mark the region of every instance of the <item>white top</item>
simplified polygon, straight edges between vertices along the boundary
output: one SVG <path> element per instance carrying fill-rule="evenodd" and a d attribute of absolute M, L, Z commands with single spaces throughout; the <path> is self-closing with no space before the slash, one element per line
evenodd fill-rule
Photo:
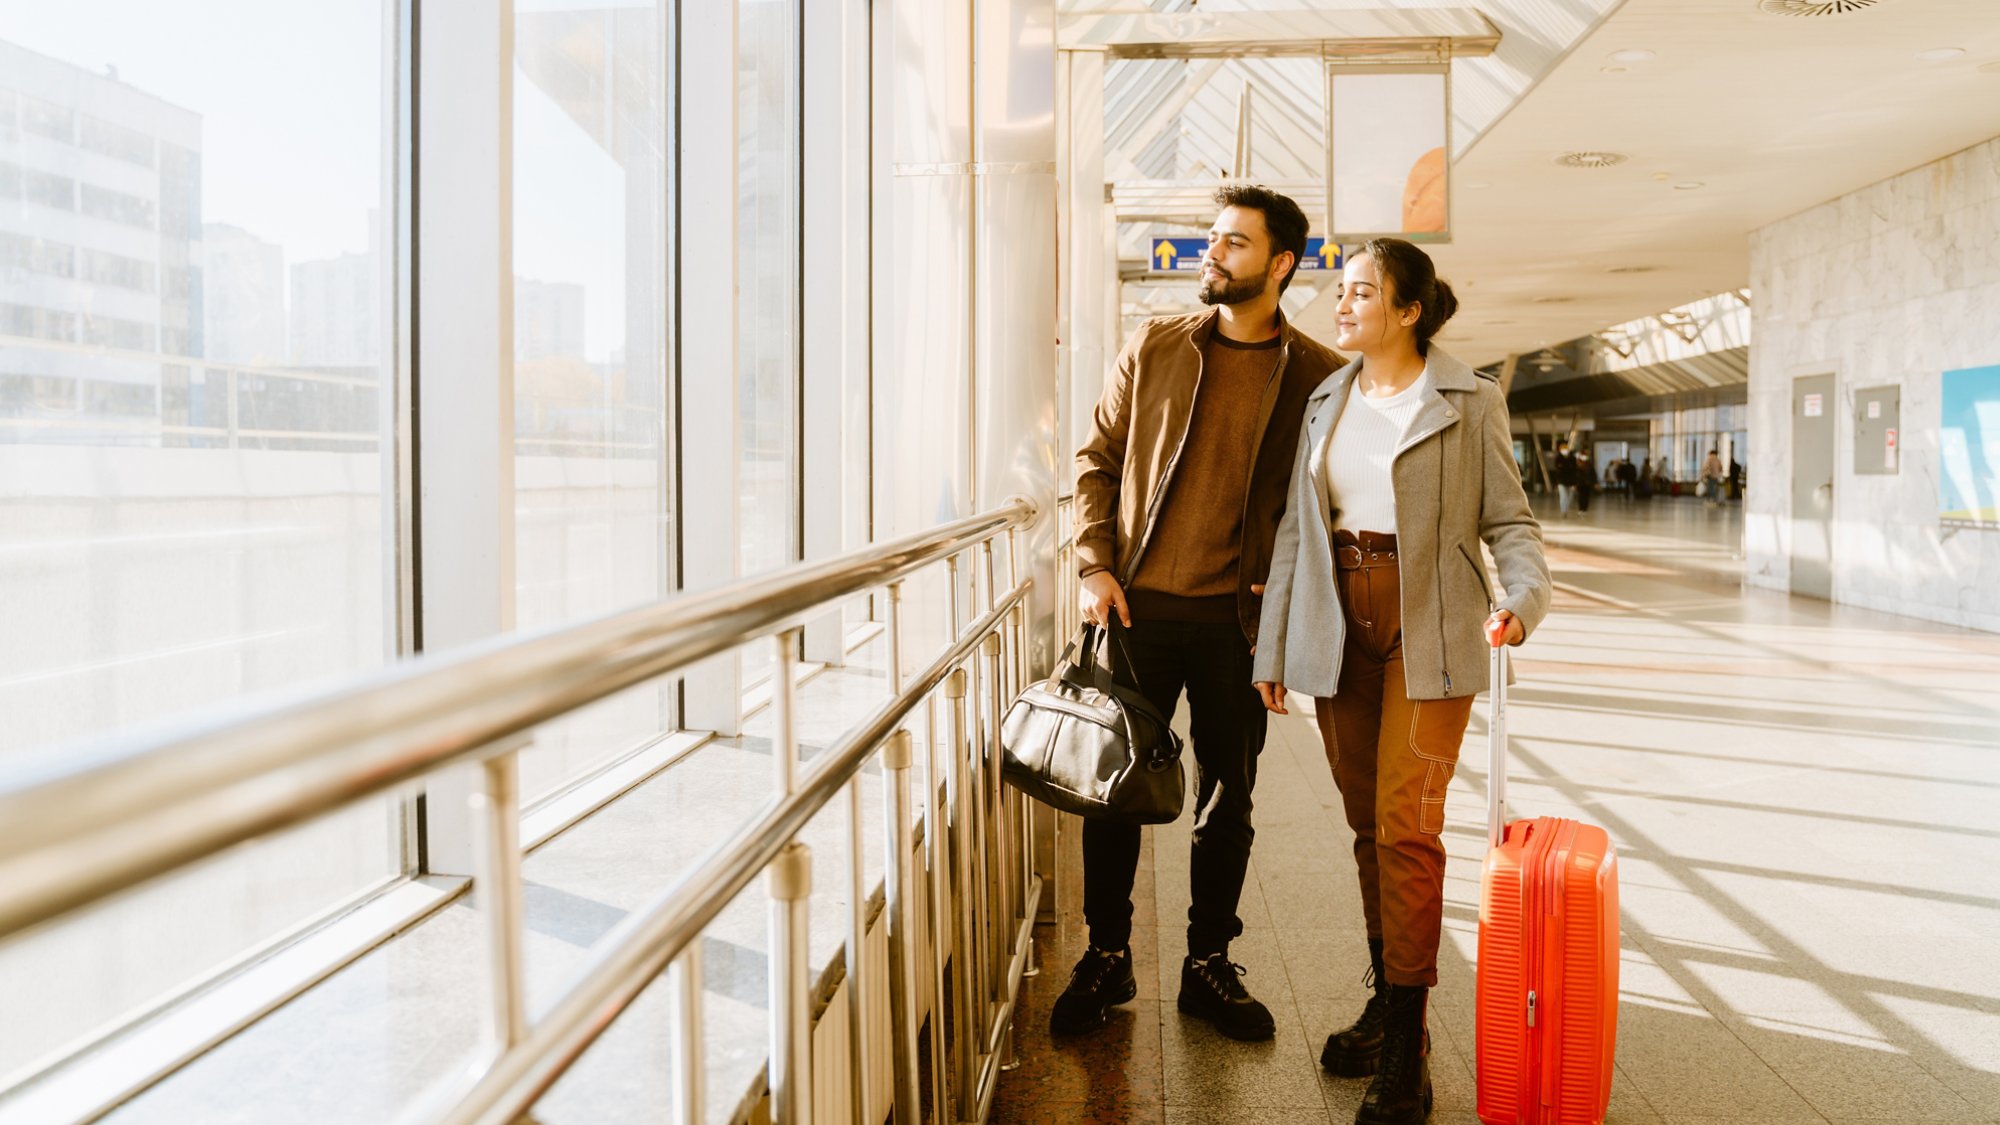
<path fill-rule="evenodd" d="M 1390 466 L 1421 405 L 1430 382 L 1428 369 L 1410 386 L 1392 396 L 1377 398 L 1362 394 L 1357 377 L 1339 421 L 1322 444 L 1319 461 L 1322 503 L 1334 514 L 1334 529 L 1395 534 L 1398 529 Z"/>

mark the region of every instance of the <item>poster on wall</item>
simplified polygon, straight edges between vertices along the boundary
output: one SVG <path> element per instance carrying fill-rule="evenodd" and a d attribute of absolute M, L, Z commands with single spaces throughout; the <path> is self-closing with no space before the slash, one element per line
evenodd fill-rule
<path fill-rule="evenodd" d="M 1946 525 L 2000 528 L 2000 365 L 1943 372 L 1942 378 L 1939 487 L 1941 521 Z"/>

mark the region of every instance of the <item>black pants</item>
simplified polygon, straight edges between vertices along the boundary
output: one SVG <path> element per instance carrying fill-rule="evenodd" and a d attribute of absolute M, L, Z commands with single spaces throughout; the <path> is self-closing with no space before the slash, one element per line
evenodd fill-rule
<path fill-rule="evenodd" d="M 1196 773 L 1196 817 L 1192 835 L 1188 951 L 1198 958 L 1224 951 L 1243 930 L 1237 912 L 1253 839 L 1251 794 L 1266 733 L 1266 713 L 1253 685 L 1250 647 L 1237 623 L 1136 621 L 1125 634 L 1133 665 L 1129 673 L 1155 708 L 1171 720 L 1185 688 L 1191 714 L 1191 748 Z M 1141 842 L 1140 827 L 1086 819 L 1083 830 L 1084 910 L 1092 945 L 1109 951 L 1127 947 L 1133 910 L 1131 899 Z"/>

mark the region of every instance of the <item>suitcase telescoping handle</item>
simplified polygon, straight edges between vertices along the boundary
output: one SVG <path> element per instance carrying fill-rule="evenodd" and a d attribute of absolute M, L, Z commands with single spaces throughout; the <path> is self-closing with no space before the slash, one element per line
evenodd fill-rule
<path fill-rule="evenodd" d="M 1505 641 L 1506 623 L 1491 621 L 1485 631 L 1491 649 L 1488 730 L 1489 754 L 1488 791 L 1489 848 L 1496 848 L 1502 843 L 1505 822 L 1506 740 L 1506 675 L 1509 667 Z"/>

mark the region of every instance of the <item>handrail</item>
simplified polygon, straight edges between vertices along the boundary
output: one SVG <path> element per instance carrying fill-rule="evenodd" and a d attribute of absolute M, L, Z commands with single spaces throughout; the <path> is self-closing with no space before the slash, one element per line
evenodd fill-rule
<path fill-rule="evenodd" d="M 234 705 L 166 730 L 85 741 L 63 751 L 53 764 L 0 777 L 0 938 L 262 835 L 288 828 L 451 764 L 472 759 L 496 741 L 709 656 L 802 623 L 829 603 L 883 585 L 1035 520 L 1035 504 L 1017 497 L 989 512 L 829 560 L 531 635 L 496 638 L 444 654 L 419 657 L 342 688 Z"/>
<path fill-rule="evenodd" d="M 1002 626 L 1024 598 L 1030 585 L 1025 579 L 964 630 L 952 646 L 824 754 L 794 790 L 712 852 L 710 857 L 598 941 L 592 958 L 523 1040 L 473 1069 L 467 1085 L 441 1091 L 434 1102 L 415 1111 L 405 1120 L 463 1125 L 510 1125 L 529 1109 L 600 1034 L 623 1012 L 780 853 L 841 791 L 917 706 L 981 648 L 986 637 Z"/>

